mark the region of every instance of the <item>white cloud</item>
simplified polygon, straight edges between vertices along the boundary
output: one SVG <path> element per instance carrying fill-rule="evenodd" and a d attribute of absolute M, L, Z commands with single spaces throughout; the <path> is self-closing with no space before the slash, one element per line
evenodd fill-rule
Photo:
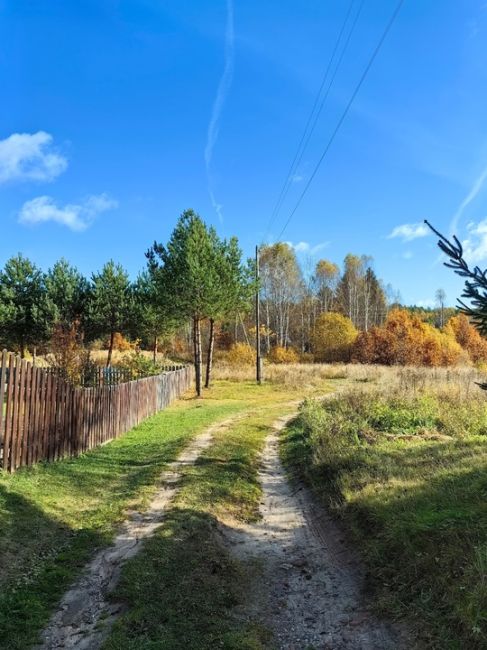
<path fill-rule="evenodd" d="M 52 143 L 53 139 L 51 135 L 43 131 L 39 131 L 35 133 L 14 133 L 4 140 L 0 140 L 0 184 L 12 181 L 30 181 L 47 182 L 51 181 L 64 172 L 67 167 L 67 159 L 53 149 Z"/>
<path fill-rule="evenodd" d="M 222 205 L 216 199 L 212 185 L 210 172 L 210 168 L 214 149 L 218 136 L 220 115 L 227 95 L 230 89 L 233 77 L 234 63 L 234 23 L 233 0 L 227 0 L 227 20 L 225 36 L 225 59 L 224 70 L 221 78 L 218 87 L 212 110 L 210 121 L 208 126 L 207 139 L 204 154 L 208 183 L 208 190 L 213 207 L 222 222 Z"/>
<path fill-rule="evenodd" d="M 418 238 L 424 237 L 430 234 L 429 228 L 423 223 L 416 223 L 414 224 L 403 224 L 398 226 L 394 228 L 387 238 L 389 239 L 394 238 L 401 238 L 404 242 L 411 241 Z"/>
<path fill-rule="evenodd" d="M 83 231 L 89 226 L 97 215 L 101 213 L 118 207 L 118 202 L 105 194 L 91 196 L 81 203 L 77 204 L 67 204 L 61 207 L 57 206 L 53 198 L 48 196 L 40 196 L 24 203 L 19 213 L 18 219 L 20 223 L 29 224 L 36 224 L 51 221 L 64 225 L 74 231 Z"/>
<path fill-rule="evenodd" d="M 467 226 L 468 234 L 467 238 L 462 243 L 465 259 L 471 264 L 477 264 L 483 261 L 487 260 L 487 219 L 484 219 L 476 224 L 472 222 Z"/>
<path fill-rule="evenodd" d="M 329 242 L 323 242 L 313 246 L 309 242 L 302 241 L 295 244 L 292 242 L 285 242 L 297 253 L 307 253 L 310 255 L 314 255 L 329 245 Z"/>

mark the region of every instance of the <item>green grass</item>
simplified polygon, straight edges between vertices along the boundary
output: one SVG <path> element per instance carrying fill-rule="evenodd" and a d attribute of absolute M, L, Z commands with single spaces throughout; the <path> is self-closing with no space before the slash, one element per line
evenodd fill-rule
<path fill-rule="evenodd" d="M 257 625 L 239 618 L 237 613 L 250 593 L 252 579 L 258 579 L 254 568 L 240 563 L 230 556 L 222 541 L 220 532 L 237 520 L 252 521 L 257 520 L 261 491 L 257 475 L 257 459 L 272 424 L 278 417 L 291 408 L 285 403 L 296 395 L 274 393 L 273 400 L 224 431 L 218 432 L 213 443 L 194 466 L 187 469 L 183 477 L 181 489 L 163 525 L 154 537 L 146 543 L 140 554 L 125 566 L 120 584 L 113 598 L 127 605 L 128 613 L 118 620 L 103 650 L 213 650 L 217 648 L 228 650 L 262 650 L 274 647 L 269 632 Z"/>
<path fill-rule="evenodd" d="M 282 451 L 286 466 L 310 484 L 324 501 L 346 524 L 362 553 L 368 569 L 370 597 L 379 611 L 408 620 L 415 627 L 424 646 L 430 648 L 487 648 L 487 436 L 465 433 L 457 436 L 434 435 L 432 431 L 424 431 L 425 424 L 417 410 L 409 413 L 406 400 L 398 417 L 387 407 L 387 396 L 376 406 L 369 395 L 364 406 L 356 394 L 353 398 L 339 397 L 330 406 L 308 403 L 284 435 Z M 361 429 L 364 409 L 380 416 L 382 432 Z"/>
<path fill-rule="evenodd" d="M 96 549 L 109 544 L 117 527 L 124 518 L 127 508 L 144 508 L 157 487 L 159 475 L 166 464 L 174 459 L 191 438 L 212 423 L 249 408 L 250 404 L 271 402 L 282 393 L 270 385 L 259 388 L 249 382 L 237 385 L 222 382 L 202 400 L 189 399 L 181 401 L 143 423 L 119 439 L 77 458 L 23 469 L 11 476 L 0 472 L 0 649 L 24 650 L 36 642 L 39 630 L 44 626 L 62 594 L 77 575 Z"/>

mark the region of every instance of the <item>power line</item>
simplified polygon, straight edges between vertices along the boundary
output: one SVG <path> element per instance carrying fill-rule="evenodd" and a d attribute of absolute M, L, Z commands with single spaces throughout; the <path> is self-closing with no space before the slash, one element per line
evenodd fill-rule
<path fill-rule="evenodd" d="M 289 176 L 286 181 L 285 191 L 277 209 L 276 215 L 279 211 L 290 188 L 292 174 L 296 171 L 300 164 L 318 121 L 327 99 L 346 52 L 361 13 L 365 0 L 362 0 L 350 29 L 331 78 L 325 93 L 318 110 L 315 115 L 314 120 L 299 154 L 296 161 L 294 171 Z"/>
<path fill-rule="evenodd" d="M 337 38 L 331 55 L 324 73 L 322 80 L 306 123 L 305 127 L 289 169 L 286 175 L 284 183 L 282 187 L 268 223 L 266 234 L 267 234 L 274 220 L 278 213 L 287 192 L 288 184 L 292 176 L 298 156 L 312 120 L 322 92 L 324 87 L 334 59 L 351 13 L 355 0 L 351 0 L 345 17 Z"/>
<path fill-rule="evenodd" d="M 284 225 L 277 239 L 280 240 L 291 220 L 298 208 L 318 171 L 346 117 L 376 58 L 405 0 L 399 0 L 393 13 L 386 26 L 384 31 L 369 60 L 340 118 L 327 143 L 324 150 L 299 198 Z"/>
<path fill-rule="evenodd" d="M 338 61 L 319 108 L 316 114 L 311 128 L 307 136 L 296 163 L 295 168 L 296 171 L 299 166 L 306 150 L 325 104 L 335 79 L 340 67 L 361 13 L 365 0 L 362 0 L 354 19 L 353 23 L 339 57 Z M 281 205 L 284 200 L 290 188 L 290 178 L 287 187 Z"/>

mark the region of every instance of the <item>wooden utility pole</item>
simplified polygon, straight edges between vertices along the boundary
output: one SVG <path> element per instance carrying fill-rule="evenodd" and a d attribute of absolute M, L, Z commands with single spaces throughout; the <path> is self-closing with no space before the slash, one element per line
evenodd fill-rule
<path fill-rule="evenodd" d="M 255 307 L 256 329 L 256 380 L 259 385 L 261 382 L 261 366 L 260 343 L 260 302 L 259 279 L 259 248 L 257 244 L 255 255 L 255 274 L 256 286 Z"/>

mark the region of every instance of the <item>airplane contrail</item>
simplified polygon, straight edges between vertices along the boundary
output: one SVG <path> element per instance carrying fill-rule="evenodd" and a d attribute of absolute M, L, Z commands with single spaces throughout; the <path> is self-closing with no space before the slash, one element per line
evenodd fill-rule
<path fill-rule="evenodd" d="M 225 61 L 224 70 L 219 83 L 216 96 L 213 105 L 210 121 L 208 126 L 207 139 L 204 155 L 208 184 L 208 190 L 212 204 L 218 215 L 221 222 L 223 218 L 222 211 L 223 206 L 216 200 L 212 185 L 210 169 L 214 147 L 218 138 L 219 122 L 223 106 L 232 82 L 234 66 L 234 23 L 233 0 L 227 0 L 227 19 L 225 37 Z"/>
<path fill-rule="evenodd" d="M 450 224 L 450 235 L 454 234 L 458 227 L 459 222 L 466 208 L 477 196 L 482 189 L 484 184 L 487 179 L 487 169 L 486 167 L 475 181 L 466 197 L 463 199 L 453 217 Z"/>

